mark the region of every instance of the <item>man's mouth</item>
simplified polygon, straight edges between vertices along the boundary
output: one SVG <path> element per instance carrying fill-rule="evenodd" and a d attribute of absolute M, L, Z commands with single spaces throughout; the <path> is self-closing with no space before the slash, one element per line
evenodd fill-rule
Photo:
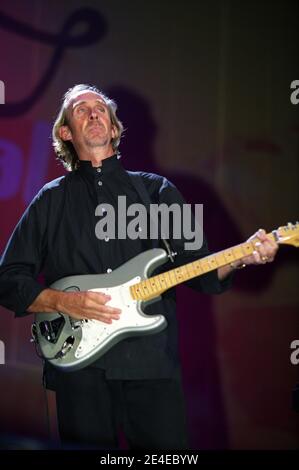
<path fill-rule="evenodd" d="M 104 129 L 104 127 L 103 126 L 99 124 L 100 125 L 95 125 L 88 127 L 87 131 L 89 132 L 92 131 L 99 131 Z"/>

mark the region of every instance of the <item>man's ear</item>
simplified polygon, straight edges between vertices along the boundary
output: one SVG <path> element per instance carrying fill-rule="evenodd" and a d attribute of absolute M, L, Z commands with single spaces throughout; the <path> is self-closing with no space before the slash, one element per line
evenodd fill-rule
<path fill-rule="evenodd" d="M 114 138 L 115 138 L 117 134 L 117 131 L 116 126 L 112 125 L 111 135 L 113 139 Z"/>
<path fill-rule="evenodd" d="M 64 141 L 67 141 L 72 140 L 72 134 L 69 127 L 66 125 L 59 127 L 59 134 L 60 138 Z"/>

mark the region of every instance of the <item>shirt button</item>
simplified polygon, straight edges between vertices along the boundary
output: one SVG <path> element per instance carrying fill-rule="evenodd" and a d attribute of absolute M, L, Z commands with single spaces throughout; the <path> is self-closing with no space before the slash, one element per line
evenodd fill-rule
<path fill-rule="evenodd" d="M 101 168 L 97 168 L 96 172 L 97 171 L 99 173 L 101 173 L 102 169 L 101 171 Z"/>
<path fill-rule="evenodd" d="M 109 237 L 107 236 L 104 238 L 105 242 L 108 242 L 109 241 Z"/>
<path fill-rule="evenodd" d="M 110 269 L 109 267 L 107 270 L 107 273 L 111 273 L 112 271 L 111 267 Z"/>
<path fill-rule="evenodd" d="M 101 186 L 102 186 L 102 181 L 98 181 L 98 185 Z"/>

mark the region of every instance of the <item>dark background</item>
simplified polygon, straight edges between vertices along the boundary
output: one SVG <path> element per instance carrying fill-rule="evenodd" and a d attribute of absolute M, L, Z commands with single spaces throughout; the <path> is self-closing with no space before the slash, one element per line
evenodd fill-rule
<path fill-rule="evenodd" d="M 124 165 L 129 169 L 152 171 L 165 175 L 181 190 L 188 202 L 204 204 L 204 227 L 212 250 L 220 250 L 242 241 L 262 226 L 268 231 L 298 219 L 298 173 L 299 107 L 290 103 L 291 82 L 299 78 L 299 2 L 291 0 L 271 1 L 157 1 L 117 0 L 105 2 L 91 0 L 57 1 L 1 1 L 0 18 L 0 78 L 5 84 L 6 103 L 0 106 L 0 253 L 4 247 L 12 230 L 26 206 L 44 183 L 64 173 L 62 166 L 56 161 L 51 146 L 51 127 L 63 93 L 76 83 L 93 83 L 116 100 L 126 131 L 120 147 Z M 192 446 L 197 449 L 298 449 L 299 418 L 292 406 L 292 390 L 299 381 L 299 367 L 290 363 L 290 343 L 299 337 L 298 304 L 298 254 L 295 248 L 282 246 L 274 264 L 261 267 L 250 267 L 239 273 L 233 290 L 219 297 L 203 296 L 184 287 L 179 288 L 180 343 Z M 32 317 L 15 320 L 13 314 L 0 308 L 0 338 L 5 344 L 5 365 L 0 365 L 0 433 L 4 441 L 12 436 L 47 440 L 45 397 L 41 385 L 41 366 L 29 341 Z M 51 405 L 50 414 L 54 420 L 54 409 Z"/>

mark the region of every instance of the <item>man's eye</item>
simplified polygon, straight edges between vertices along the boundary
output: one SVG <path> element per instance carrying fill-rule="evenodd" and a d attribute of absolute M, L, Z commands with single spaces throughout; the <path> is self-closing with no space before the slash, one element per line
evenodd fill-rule
<path fill-rule="evenodd" d="M 86 112 L 86 108 L 84 107 L 80 107 L 78 108 L 77 109 L 77 113 L 81 114 Z"/>
<path fill-rule="evenodd" d="M 105 108 L 101 106 L 99 106 L 95 109 L 97 109 L 97 111 L 99 111 L 103 113 L 105 113 Z"/>

